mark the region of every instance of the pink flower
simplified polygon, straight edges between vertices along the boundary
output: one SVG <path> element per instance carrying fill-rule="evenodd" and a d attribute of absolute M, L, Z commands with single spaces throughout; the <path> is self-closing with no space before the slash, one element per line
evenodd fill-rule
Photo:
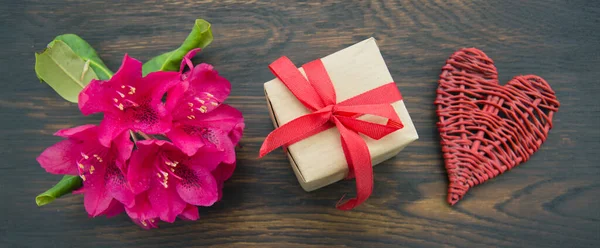
<path fill-rule="evenodd" d="M 146 140 L 135 143 L 138 149 L 134 151 L 129 163 L 127 178 L 136 196 L 136 205 L 125 208 L 131 219 L 138 220 L 142 227 L 147 228 L 153 227 L 148 222 L 152 223 L 157 218 L 167 222 L 173 222 L 178 216 L 184 219 L 197 219 L 198 215 L 190 205 L 197 206 L 210 206 L 218 200 L 218 182 L 211 173 L 221 162 L 225 156 L 224 152 L 208 152 L 200 151 L 191 157 L 186 155 L 170 142 L 162 140 Z"/>
<path fill-rule="evenodd" d="M 125 55 L 121 67 L 110 80 L 94 80 L 79 94 L 79 108 L 84 115 L 103 112 L 104 117 L 99 126 L 87 125 L 58 131 L 55 135 L 67 138 L 44 151 L 36 160 L 50 173 L 59 174 L 79 175 L 83 180 L 83 187 L 72 193 L 84 195 L 85 208 L 91 217 L 102 215 L 110 217 L 125 211 L 133 222 L 146 229 L 158 227 L 158 221 L 174 222 L 176 218 L 196 221 L 199 217 L 198 206 L 210 206 L 221 199 L 224 181 L 231 177 L 236 166 L 236 160 L 234 148 L 242 137 L 244 126 L 242 113 L 236 109 L 222 103 L 229 95 L 231 87 L 229 81 L 218 75 L 211 65 L 203 64 L 194 67 L 190 58 L 200 50 L 196 49 L 189 52 L 184 58 L 179 72 L 153 72 L 142 78 L 142 63 Z M 136 151 L 127 130 L 138 131 L 150 134 L 163 134 L 172 141 L 158 140 L 151 136 L 142 135 L 148 140 L 136 142 Z M 186 66 L 191 69 L 184 73 Z M 163 104 L 165 93 L 167 97 Z"/>
<path fill-rule="evenodd" d="M 126 180 L 124 169 L 125 162 L 129 157 L 133 148 L 133 144 L 129 139 L 128 133 L 124 132 L 111 142 L 107 148 L 98 142 L 98 127 L 94 125 L 84 125 L 78 127 L 60 130 L 55 134 L 66 139 L 46 149 L 37 159 L 41 166 L 49 173 L 58 174 L 79 175 L 83 180 L 83 188 L 75 193 L 83 193 L 85 209 L 92 218 L 100 215 L 113 216 L 123 211 L 123 206 L 133 206 L 135 202 L 133 193 Z"/>
<path fill-rule="evenodd" d="M 201 64 L 193 67 L 190 59 L 199 49 L 189 51 L 182 62 L 180 74 L 187 64 L 190 70 L 181 74 L 181 82 L 170 90 L 167 95 L 166 108 L 171 111 L 173 118 L 172 128 L 166 134 L 169 139 L 186 154 L 191 156 L 200 148 L 209 151 L 225 151 L 227 156 L 223 162 L 231 164 L 235 163 L 235 154 L 233 148 L 240 138 L 244 127 L 242 113 L 236 109 L 222 103 L 229 95 L 231 86 L 228 80 L 218 75 L 217 71 L 209 64 Z"/>
<path fill-rule="evenodd" d="M 161 71 L 148 74 L 146 77 L 142 77 L 142 63 L 125 55 L 121 67 L 111 79 L 105 81 L 99 80 L 94 80 L 83 89 L 79 96 L 79 108 L 84 115 L 102 112 L 104 116 L 99 128 L 98 134 L 101 144 L 108 147 L 111 140 L 126 130 L 131 129 L 135 131 L 140 131 L 152 134 L 164 133 L 170 130 L 171 124 L 171 117 L 166 110 L 162 102 L 162 98 L 168 89 L 179 82 L 179 73 Z"/>

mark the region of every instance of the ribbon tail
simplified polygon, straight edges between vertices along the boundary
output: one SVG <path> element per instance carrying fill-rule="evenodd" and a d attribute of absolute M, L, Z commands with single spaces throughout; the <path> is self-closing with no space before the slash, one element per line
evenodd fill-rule
<path fill-rule="evenodd" d="M 348 165 L 349 169 L 349 178 L 355 177 L 356 183 L 356 197 L 345 202 L 343 202 L 343 196 L 335 207 L 342 210 L 350 210 L 359 205 L 368 199 L 372 192 L 373 186 L 373 175 L 372 164 L 370 154 L 366 143 L 358 134 L 347 128 L 336 118 L 333 119 L 341 135 L 341 142 Z"/>

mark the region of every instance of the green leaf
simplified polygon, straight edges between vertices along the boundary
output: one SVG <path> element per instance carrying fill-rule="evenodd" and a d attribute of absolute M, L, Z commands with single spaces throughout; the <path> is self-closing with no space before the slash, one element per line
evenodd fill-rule
<path fill-rule="evenodd" d="M 42 206 L 50 203 L 56 199 L 75 190 L 79 189 L 82 185 L 82 179 L 77 176 L 65 175 L 58 183 L 51 188 L 45 192 L 37 196 L 35 199 L 38 206 Z"/>
<path fill-rule="evenodd" d="M 89 68 L 90 62 L 86 62 L 73 51 L 67 44 L 60 40 L 56 40 L 50 43 L 49 47 L 41 53 L 35 53 L 36 60 L 35 69 L 37 76 L 48 84 L 62 97 L 68 101 L 75 103 L 77 102 L 79 92 L 93 79 L 98 79 L 97 75 Z"/>
<path fill-rule="evenodd" d="M 90 61 L 90 66 L 95 72 L 99 79 L 104 80 L 108 80 L 113 74 L 103 62 L 98 55 L 94 49 L 84 40 L 80 37 L 74 34 L 64 34 L 56 37 L 49 45 L 50 47 L 57 40 L 62 41 L 68 45 L 73 51 L 75 53 L 85 61 Z"/>
<path fill-rule="evenodd" d="M 165 53 L 153 58 L 143 65 L 143 74 L 146 75 L 151 72 L 156 71 L 175 71 L 179 70 L 181 61 L 186 54 L 191 50 L 197 48 L 204 48 L 212 42 L 213 38 L 210 23 L 202 19 L 197 19 L 193 28 L 189 35 L 178 49 Z"/>

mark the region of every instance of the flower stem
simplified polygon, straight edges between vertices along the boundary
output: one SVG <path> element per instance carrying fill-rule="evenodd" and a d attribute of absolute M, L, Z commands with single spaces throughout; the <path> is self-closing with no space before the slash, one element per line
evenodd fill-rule
<path fill-rule="evenodd" d="M 136 142 L 137 143 L 138 140 L 134 132 L 130 130 L 129 130 L 131 138 L 133 139 L 135 145 Z"/>
<path fill-rule="evenodd" d="M 150 135 L 148 135 L 141 131 L 136 132 L 145 139 L 147 140 L 151 140 L 156 138 Z"/>
<path fill-rule="evenodd" d="M 79 176 L 65 175 L 58 183 L 51 188 L 36 197 L 36 203 L 39 207 L 50 203 L 56 199 L 66 194 L 70 193 L 74 190 L 79 189 L 82 185 L 82 180 Z"/>
<path fill-rule="evenodd" d="M 96 68 L 98 68 L 104 72 L 105 74 L 109 76 L 110 79 L 113 75 L 114 75 L 112 71 L 111 71 L 106 67 L 96 62 L 89 60 L 91 64 L 92 64 L 96 66 Z"/>

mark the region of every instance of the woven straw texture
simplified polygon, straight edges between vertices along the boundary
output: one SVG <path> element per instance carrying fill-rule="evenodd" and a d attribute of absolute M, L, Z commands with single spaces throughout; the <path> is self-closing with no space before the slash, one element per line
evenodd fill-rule
<path fill-rule="evenodd" d="M 533 153 L 537 151 L 546 138 L 552 126 L 552 118 L 559 106 L 555 94 L 546 81 L 536 75 L 516 76 L 504 86 L 498 84 L 497 71 L 492 60 L 481 51 L 474 48 L 458 50 L 447 60 L 440 76 L 435 103 L 439 119 L 438 126 L 445 165 L 449 179 L 448 196 L 447 201 L 452 205 L 458 202 L 470 188 L 482 183 L 528 160 Z"/>

